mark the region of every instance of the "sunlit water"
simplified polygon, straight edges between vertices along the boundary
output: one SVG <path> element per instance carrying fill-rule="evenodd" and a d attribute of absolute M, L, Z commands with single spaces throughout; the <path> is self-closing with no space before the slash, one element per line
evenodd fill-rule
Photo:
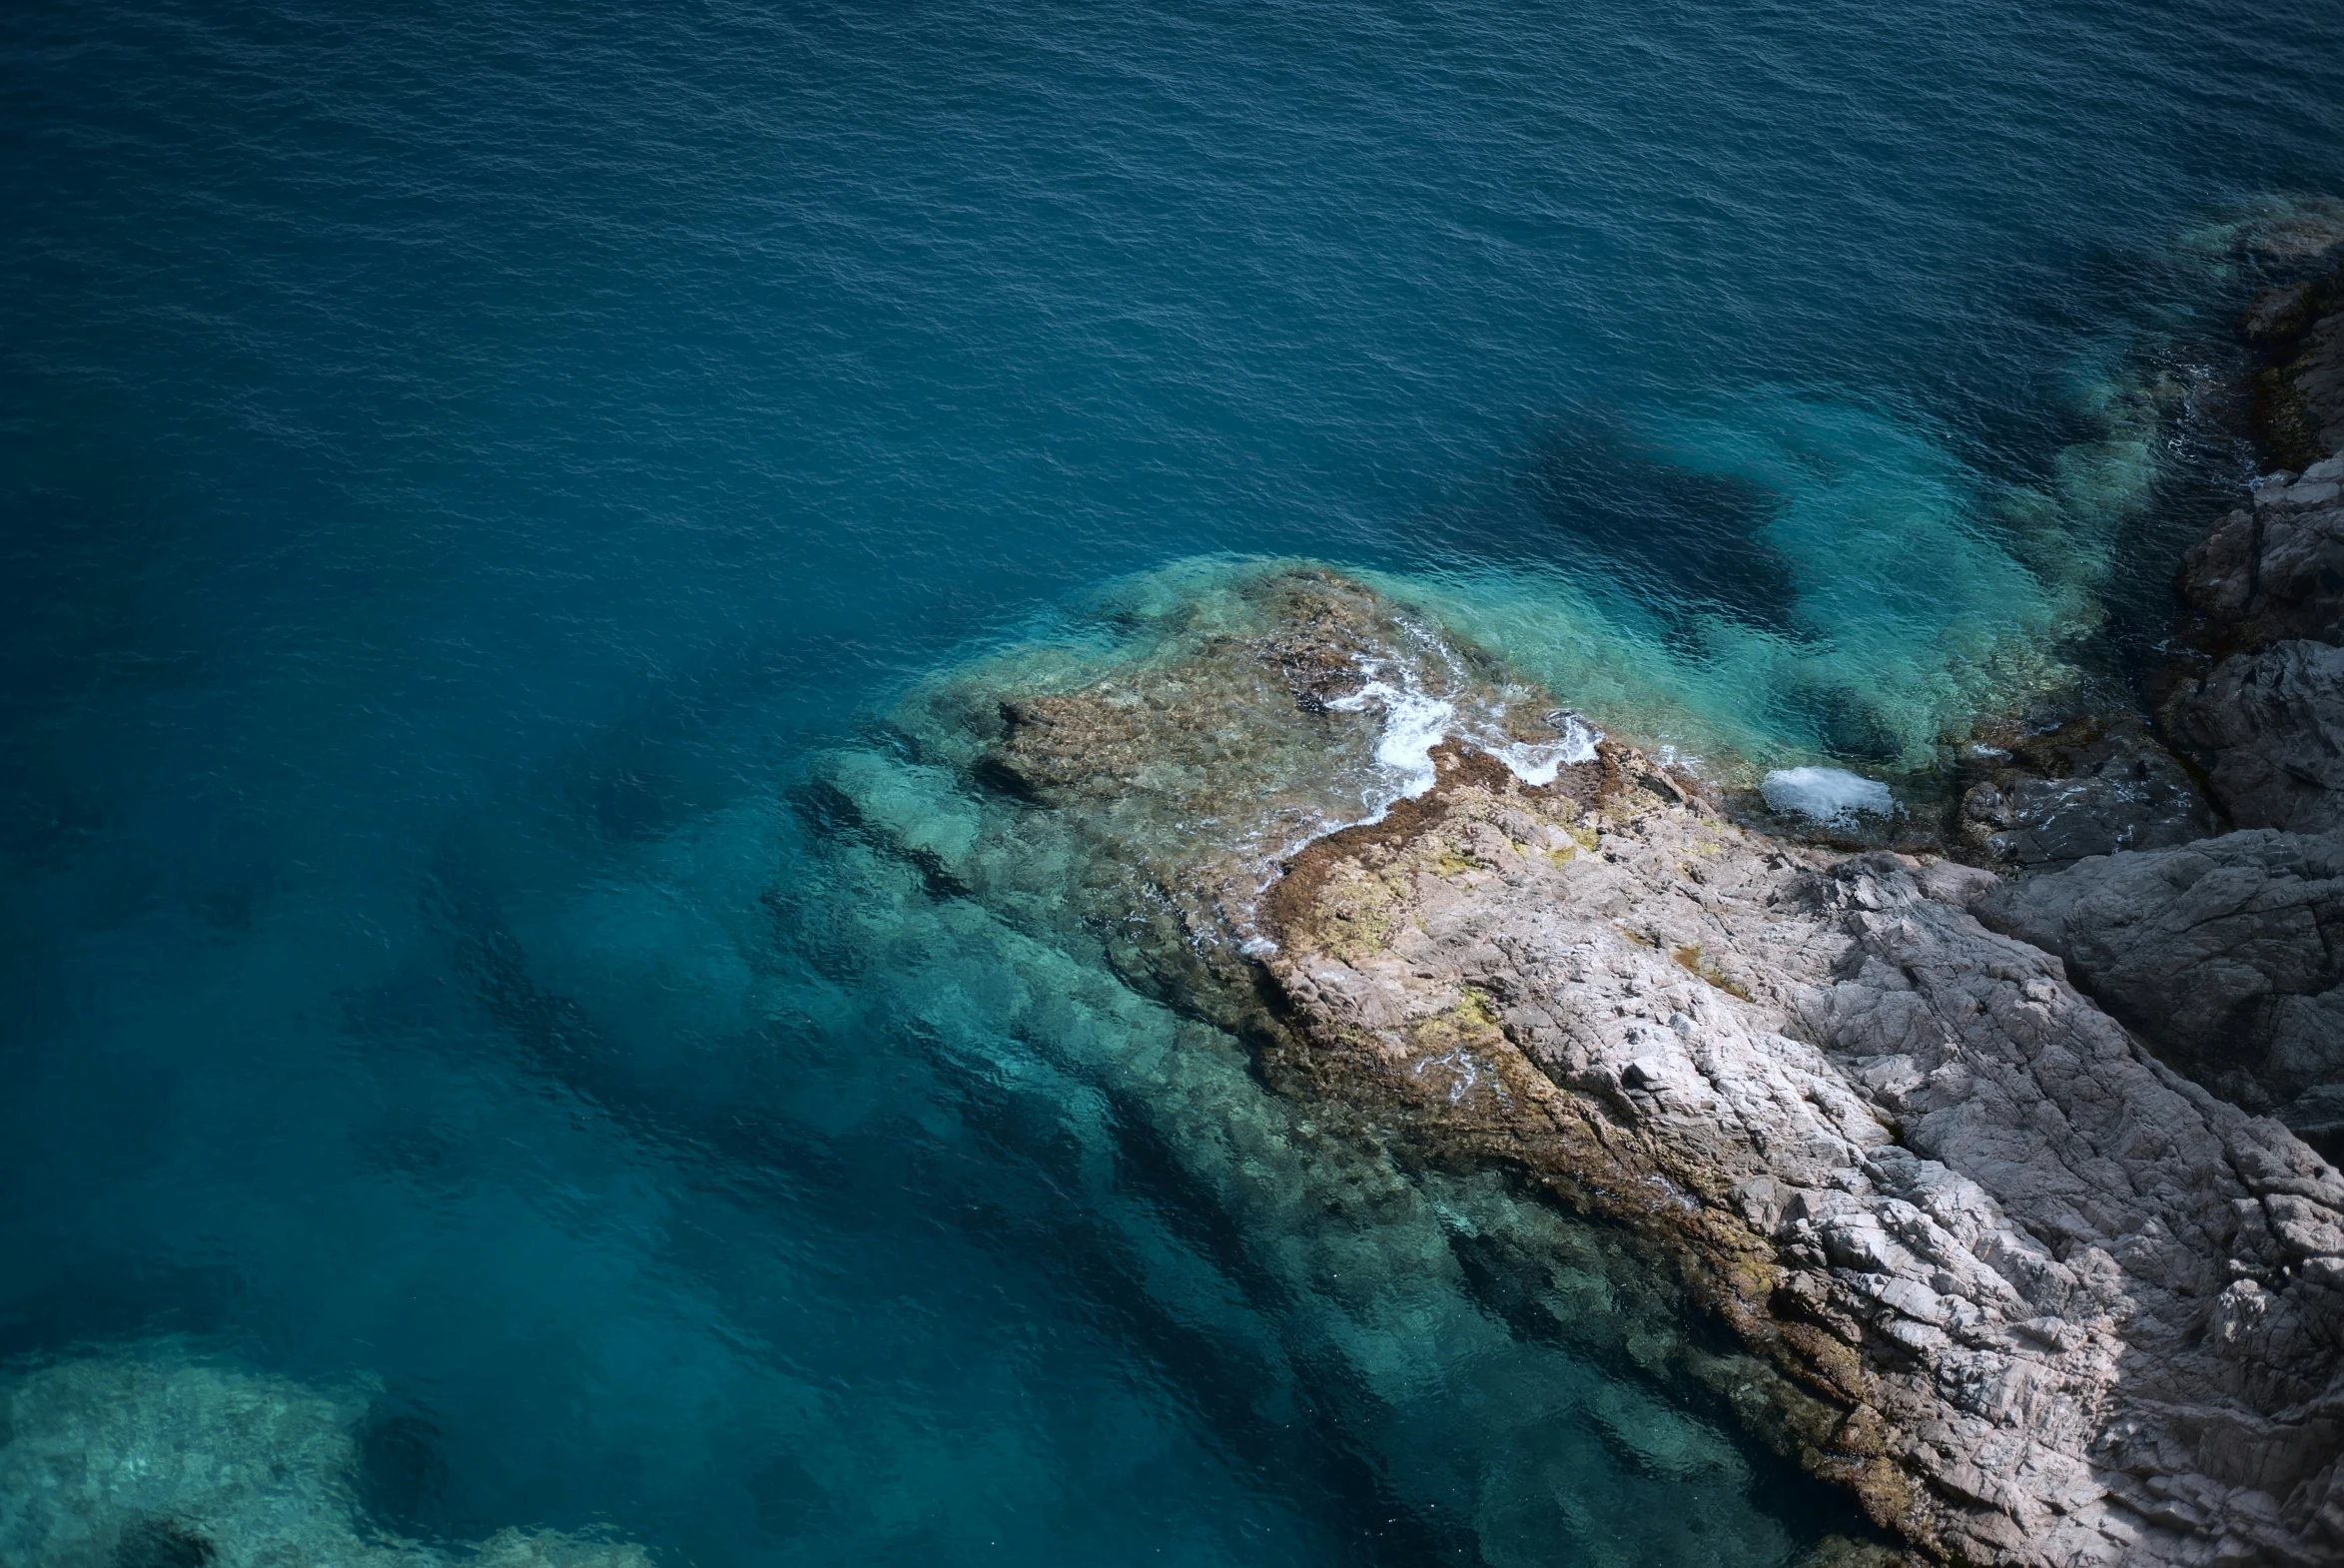
<path fill-rule="evenodd" d="M 2331 6 L 742 6 L 12 7 L 1 20 L 0 440 L 0 844 L 9 878 L 0 1114 L 0 1352 L 21 1368 L 100 1353 L 301 1382 L 355 1412 L 354 1526 L 436 1542 L 598 1526 L 670 1563 L 1769 1563 L 1852 1521 L 1742 1439 L 1602 1240 L 1485 1180 L 1414 1178 L 1257 1088 L 1235 1043 L 1121 984 L 1076 920 L 971 896 L 808 782 L 846 775 L 922 846 L 979 810 L 885 712 L 933 671 L 1027 641 L 1114 657 L 1136 596 L 1207 592 L 1233 555 L 1333 561 L 1592 716 L 1730 767 L 1833 762 L 1893 775 L 1973 719 L 2060 685 L 2154 623 L 2162 550 L 2245 459 L 2201 413 L 2243 271 L 2228 227 L 2344 185 L 2344 13 Z"/>

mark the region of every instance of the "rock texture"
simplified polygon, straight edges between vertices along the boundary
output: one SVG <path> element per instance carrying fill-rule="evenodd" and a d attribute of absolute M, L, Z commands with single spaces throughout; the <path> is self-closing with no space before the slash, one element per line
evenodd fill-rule
<path fill-rule="evenodd" d="M 2262 294 L 2245 313 L 2240 332 L 2267 355 L 2256 382 L 2257 420 L 2267 449 L 2307 464 L 2300 473 L 2281 469 L 2256 482 L 2250 505 L 2231 512 L 2183 558 L 2178 580 L 2181 597 L 2199 618 L 2199 639 L 2216 659 L 2209 671 L 2162 706 L 2163 724 L 2173 742 L 2192 751 L 2207 771 L 2215 801 L 2237 827 L 2316 832 L 2344 827 L 2344 260 L 2318 275 Z"/>
<path fill-rule="evenodd" d="M 1097 1139 L 1079 1164 L 1115 1184 L 1134 1149 L 1204 1222 L 1195 1228 L 1242 1286 L 1191 1282 L 1170 1310 L 1219 1338 L 1292 1345 L 1294 1362 L 1248 1363 L 1261 1406 L 1303 1410 L 1253 1462 L 1310 1466 L 1335 1446 L 1445 1544 L 1436 1557 L 1518 1568 L 1571 1560 L 1703 1565 L 1784 1560 L 1788 1542 L 1773 1512 L 1791 1478 L 1710 1427 L 1710 1418 L 1827 1439 L 1843 1417 L 1836 1404 L 1719 1332 L 1636 1235 L 1573 1215 L 1489 1161 L 1432 1164 L 1384 1105 L 1339 1103 L 1264 1065 L 1287 1058 L 1292 1036 L 1254 958 L 1261 892 L 1308 834 L 1366 817 L 1406 821 L 1414 754 L 1381 766 L 1374 759 L 1433 704 L 1532 771 L 1557 748 L 1594 755 L 1550 702 L 1475 684 L 1467 659 L 1356 583 L 1316 570 L 1229 571 L 1178 597 L 1136 593 L 1149 615 L 1117 615 L 1114 648 L 1067 661 L 1047 649 L 949 672 L 907 696 L 881 732 L 824 760 L 804 799 L 852 866 L 853 958 L 934 999 L 909 1004 L 964 1070 L 1031 1087 L 1069 1084 L 1068 1137 Z M 1809 1568 L 1882 1568 L 1901 1560 L 1874 1542 L 1825 1541 Z M 1603 767 L 1562 766 L 1564 790 L 1599 787 Z M 1103 957 L 1131 989 L 1097 973 Z"/>
<path fill-rule="evenodd" d="M 2239 642 L 2305 637 L 2329 640 L 2344 621 L 2344 455 L 2317 462 L 2297 476 L 2282 470 L 2255 488 L 2251 505 L 2233 511 L 2184 556 L 2179 583 L 2184 600 Z"/>
<path fill-rule="evenodd" d="M 1983 755 L 1985 777 L 1963 793 L 1958 833 L 1987 862 L 2024 870 L 2070 864 L 2091 856 L 2186 843 L 2213 831 L 2212 812 L 2183 765 L 2134 717 L 2083 720 L 2046 733 L 2012 738 L 2006 749 Z"/>
<path fill-rule="evenodd" d="M 1929 1561 L 1992 1565 L 2315 1564 L 2344 1557 L 2344 1177 L 2281 1125 L 2224 1102 L 2163 1064 L 2070 983 L 2060 957 L 1972 917 L 2000 883 L 1972 867 L 1795 845 L 1729 822 L 1695 780 L 1619 743 L 1580 745 L 1586 729 L 1541 694 L 1506 687 L 1359 584 L 1319 571 L 1270 573 L 1122 663 L 995 671 L 919 698 L 910 768 L 873 759 L 862 769 L 965 779 L 990 797 L 964 820 L 843 770 L 828 781 L 842 819 L 904 844 L 934 880 L 1022 918 L 1086 920 L 1127 979 L 1245 1040 L 1263 1079 L 1323 1124 L 1372 1129 L 1427 1171 L 1509 1170 L 1618 1233 L 1741 1339 L 1738 1369 L 1703 1381 L 1780 1451 L 1855 1492 L 1878 1524 Z M 2071 737 L 2081 775 L 2114 787 L 2142 780 L 2106 737 Z M 1434 708 L 1453 739 L 1432 750 L 1416 795 L 1397 788 Z M 2071 910 L 2044 940 L 2070 944 L 2085 925 Z"/>
<path fill-rule="evenodd" d="M 1806 1382 L 1833 1412 L 1828 1429 L 1796 1413 L 1775 1431 L 1817 1471 L 1854 1486 L 1878 1521 L 1935 1556 L 1992 1564 L 2324 1563 L 2343 1553 L 2344 1178 L 2274 1122 L 2252 1118 L 2161 1066 L 2065 980 L 2057 958 L 1980 925 L 1960 904 L 1991 884 L 1983 873 L 1875 854 L 1844 861 L 1744 834 L 1637 753 L 1608 746 L 1597 768 L 1538 791 L 1460 750 L 1447 752 L 1440 788 L 1376 823 L 1313 844 L 1272 895 L 1279 946 L 1265 964 L 1287 1006 L 1291 1043 L 1269 1069 L 1320 1094 L 1379 1102 L 1446 1158 L 1500 1158 L 1668 1249 L 1695 1290 L 1746 1339 Z"/>
<path fill-rule="evenodd" d="M 2063 871 L 1995 889 L 1974 906 L 1986 925 L 2063 957 L 2073 980 L 2174 1065 L 2248 1110 L 2273 1114 L 2333 1159 L 2344 1149 L 2344 838 L 2249 830 L 2171 850 L 2092 859 Z"/>
<path fill-rule="evenodd" d="M 2207 756 L 2214 789 L 2235 823 L 2301 832 L 2323 832 L 2344 828 L 2344 646 L 2294 638 L 2221 662 L 2180 708 L 2176 729 Z"/>
<path fill-rule="evenodd" d="M 2264 291 L 2249 306 L 2240 321 L 2241 335 L 2264 351 L 2268 359 L 2255 384 L 2258 432 L 2265 446 L 2288 460 L 2309 460 L 2344 448 L 2344 259 L 2320 273 Z"/>

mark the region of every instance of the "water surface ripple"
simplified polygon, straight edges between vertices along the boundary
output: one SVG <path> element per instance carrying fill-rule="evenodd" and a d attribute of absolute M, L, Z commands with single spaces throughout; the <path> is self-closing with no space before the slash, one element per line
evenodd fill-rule
<path fill-rule="evenodd" d="M 16 1442 L 134 1443 L 121 1388 L 178 1388 L 186 1432 L 242 1398 L 308 1411 L 299 1507 L 427 1544 L 598 1528 L 670 1565 L 1786 1563 L 1848 1519 L 1664 1371 L 1694 1352 L 1587 1235 L 1492 1183 L 1408 1176 L 1260 1094 L 1231 1041 L 1121 986 L 1077 927 L 962 897 L 825 804 L 838 767 L 943 832 L 960 809 L 873 719 L 923 676 L 1010 641 L 1107 648 L 1134 623 L 1078 607 L 1224 580 L 1195 557 L 1312 557 L 1352 568 L 1596 714 L 1719 756 L 1905 767 L 1997 694 L 2057 684 L 2173 497 L 2243 461 L 2189 420 L 2243 280 L 2225 227 L 2344 186 L 2344 12 L 2328 3 L 689 3 L 660 7 L 27 0 L 0 15 L 0 1359 L 83 1366 L 20 1411 Z M 0 1499 L 0 1557 L 50 1528 Z"/>

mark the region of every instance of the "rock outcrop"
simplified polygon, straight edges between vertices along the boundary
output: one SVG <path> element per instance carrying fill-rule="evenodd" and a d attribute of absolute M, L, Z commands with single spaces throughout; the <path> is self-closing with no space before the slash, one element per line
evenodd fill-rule
<path fill-rule="evenodd" d="M 2344 830 L 2344 645 L 2293 638 L 2221 662 L 2180 708 L 2176 728 L 2207 755 L 2214 790 L 2236 823 L 2299 832 Z"/>
<path fill-rule="evenodd" d="M 1311 838 L 1350 822 L 1404 823 L 1419 805 L 1403 788 L 1433 781 L 1432 722 L 1482 737 L 1477 764 L 1586 793 L 1605 777 L 1592 736 L 1548 700 L 1481 681 L 1476 660 L 1359 583 L 1316 569 L 1230 569 L 1164 596 L 1141 589 L 1113 606 L 1113 649 L 1029 650 L 944 673 L 906 697 L 885 729 L 822 760 L 803 800 L 855 866 L 852 919 L 865 934 L 912 902 L 934 905 L 881 949 L 891 970 L 958 977 L 934 987 L 939 1049 L 986 1078 L 1072 1086 L 1067 1139 L 1097 1139 L 1081 1163 L 1107 1181 L 1135 1148 L 1211 1220 L 1195 1227 L 1240 1285 L 1188 1286 L 1179 1311 L 1234 1340 L 1291 1345 L 1293 1362 L 1256 1367 L 1263 1405 L 1277 1404 L 1281 1445 L 1336 1441 L 1462 1560 L 1525 1568 L 1562 1560 L 1697 1565 L 1789 1560 L 1792 1535 L 1772 1513 L 1798 1481 L 1710 1426 L 1746 1419 L 1788 1456 L 1831 1439 L 1845 1408 L 1716 1330 L 1648 1239 L 1571 1213 L 1491 1160 L 1442 1161 L 1387 1104 L 1293 1077 L 1288 1006 L 1261 970 L 1268 888 Z M 1796 1560 L 1813 1568 L 1882 1568 L 1904 1559 L 1877 1542 L 1828 1537 Z M 1788 1507 L 1801 1529 L 1862 1532 L 1858 1512 L 1815 1498 Z M 999 957 L 999 977 L 971 977 L 955 953 L 964 944 Z M 1263 1306 L 1240 1335 L 1225 1323 Z"/>
<path fill-rule="evenodd" d="M 2265 353 L 2266 363 L 2255 379 L 2256 421 L 2261 442 L 2284 460 L 2313 460 L 2344 447 L 2344 259 L 2321 272 L 2265 290 L 2248 306 L 2239 323 L 2241 335 Z"/>
<path fill-rule="evenodd" d="M 1879 1521 L 1934 1556 L 1996 1564 L 2332 1562 L 2343 1549 L 2344 1178 L 2276 1123 L 2252 1118 L 2163 1067 L 2066 981 L 2057 958 L 1981 926 L 1962 906 L 1992 880 L 1965 868 L 1875 855 L 1843 860 L 1744 834 L 1635 752 L 1608 746 L 1596 772 L 1540 791 L 1463 752 L 1450 752 L 1440 788 L 1384 821 L 1313 844 L 1272 895 L 1280 947 L 1265 962 L 1288 1006 L 1292 1043 L 1271 1070 L 1324 1095 L 1378 1100 L 1445 1158 L 1502 1159 L 1665 1248 L 1721 1317 L 1831 1404 L 1833 1428 L 1779 1431 L 1816 1470 L 1853 1486 Z"/>
<path fill-rule="evenodd" d="M 1981 755 L 1983 777 L 1963 793 L 1958 832 L 1981 859 L 2022 871 L 2070 864 L 2091 856 L 2188 843 L 2213 831 L 2213 819 L 2204 797 L 2181 763 L 2134 717 L 2084 719 L 2045 733 L 2011 738 L 2006 748 Z"/>
<path fill-rule="evenodd" d="M 2003 1565 L 2323 1563 L 2344 1551 L 2344 1178 L 2279 1123 L 2251 1116 L 2168 1068 L 2069 982 L 2061 959 L 1970 914 L 1998 880 L 1968 866 L 1800 846 L 1729 822 L 1697 781 L 1624 744 L 1602 742 L 1541 694 L 1488 684 L 1487 671 L 1357 583 L 1308 570 L 1267 574 L 1241 592 L 1244 611 L 1174 629 L 1123 664 L 1043 674 L 997 670 L 921 697 L 907 726 L 921 769 L 968 780 L 993 801 L 946 832 L 941 810 L 893 811 L 875 782 L 834 769 L 830 787 L 864 830 L 902 841 L 933 879 L 1008 911 L 1079 912 L 1128 980 L 1247 1040 L 1266 1082 L 1318 1116 L 1378 1131 L 1428 1170 L 1507 1169 L 1619 1233 L 1742 1341 L 1733 1406 L 1775 1448 L 1854 1491 L 1876 1522 L 1930 1561 Z"/>
<path fill-rule="evenodd" d="M 2335 629 L 2344 625 L 2344 455 L 2316 462 L 2298 476 L 2281 469 L 2254 488 L 2250 505 L 2234 510 L 2184 556 L 2178 583 L 2185 602 L 2221 628 L 2228 639 L 2246 643 L 2285 638 L 2333 639 Z"/>
<path fill-rule="evenodd" d="M 1984 924 L 2062 957 L 2072 979 L 2174 1066 L 2248 1110 L 2276 1116 L 2332 1159 L 2344 1150 L 2344 838 L 2247 830 L 2176 849 L 2101 858 L 1993 890 L 1973 906 Z"/>
<path fill-rule="evenodd" d="M 2274 474 L 2183 563 L 2207 673 L 2146 724 L 2092 720 L 1975 752 L 1956 830 L 1968 850 L 2026 882 L 1943 861 L 1802 846 L 1729 821 L 1694 779 L 1615 741 L 1358 583 L 1321 570 L 1263 571 L 1192 610 L 1160 616 L 1132 655 L 980 670 L 914 697 L 899 760 L 842 759 L 816 784 L 828 810 L 1013 922 L 1084 923 L 1133 986 L 1244 1042 L 1269 1087 L 1431 1171 L 1506 1169 L 1617 1235 L 1740 1338 L 1742 1355 L 1697 1378 L 1779 1451 L 1854 1492 L 1876 1523 L 1924 1560 L 2011 1568 L 2344 1562 L 2344 1176 L 2270 1112 L 2319 1139 L 2344 1128 L 2344 272 L 2258 299 L 2241 330 L 2266 352 L 2257 415 L 2305 469 Z M 2314 224 L 2290 263 L 2334 241 Z"/>
<path fill-rule="evenodd" d="M 2249 505 L 2231 512 L 2185 555 L 2177 580 L 2182 599 L 2198 618 L 2198 637 L 2215 659 L 2209 670 L 2163 705 L 2167 735 L 2205 765 L 2216 801 L 2236 827 L 2315 832 L 2344 828 L 2344 261 L 2317 276 L 2264 292 L 2240 321 L 2241 334 L 2267 356 L 2255 382 L 2257 420 L 2267 450 L 2308 464 L 2298 473 L 2283 468 L 2257 481 Z"/>

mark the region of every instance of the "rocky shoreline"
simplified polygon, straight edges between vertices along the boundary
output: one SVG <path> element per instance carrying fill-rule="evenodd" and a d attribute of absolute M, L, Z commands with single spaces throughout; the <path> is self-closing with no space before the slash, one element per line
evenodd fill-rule
<path fill-rule="evenodd" d="M 2268 456 L 2302 464 L 2259 474 L 2248 495 L 2185 553 L 2175 577 L 2182 616 L 2169 662 L 2150 679 L 2150 712 L 2103 715 L 2024 742 L 2001 777 L 1970 789 L 1961 807 L 1964 847 L 1984 864 L 2035 876 L 1979 907 L 1987 923 L 2061 956 L 2075 982 L 2165 1059 L 2249 1111 L 2275 1116 L 2333 1160 L 2344 1156 L 2344 865 L 2336 851 L 2344 825 L 2344 252 L 2332 247 L 2301 277 L 2264 289 L 2242 313 L 2238 333 L 2259 361 L 2250 375 L 2251 423 Z"/>
<path fill-rule="evenodd" d="M 1573 717 L 1496 689 L 1453 699 L 1478 716 L 1479 738 L 1431 748 L 1431 786 L 1340 832 L 1306 835 L 1328 758 L 1358 752 L 1407 626 L 1398 609 L 1341 576 L 1294 569 L 1249 584 L 1255 624 L 1184 631 L 1149 662 L 1055 685 L 986 678 L 928 699 L 926 754 L 1010 805 L 997 827 L 974 818 L 944 834 L 873 776 L 833 772 L 834 810 L 926 866 L 931 879 L 1001 909 L 1068 901 L 1126 979 L 1245 1040 L 1264 1082 L 1326 1124 L 1374 1130 L 1404 1163 L 1426 1170 L 1504 1170 L 1615 1233 L 1744 1346 L 1703 1380 L 1772 1448 L 1848 1489 L 1915 1560 L 1998 1564 L 2326 1563 L 2344 1543 L 2344 1177 L 2283 1126 L 2225 1101 L 2172 1067 L 2072 982 L 2127 984 L 2089 945 L 2096 905 L 2055 893 L 2165 862 L 2133 853 L 2014 883 L 1953 860 L 1807 846 L 1738 824 L 1695 777 L 1619 741 L 1572 748 Z M 2258 916 L 2281 908 L 2279 833 L 2170 852 L 2253 860 L 2266 876 Z M 2287 863 L 2312 922 L 2339 844 Z M 2186 932 L 2219 931 L 2182 902 Z"/>
<path fill-rule="evenodd" d="M 1745 831 L 1636 751 L 1608 745 L 1600 762 L 1563 789 L 1535 790 L 1459 752 L 1405 821 L 1322 840 L 1278 892 L 1280 948 L 1268 961 L 1292 1031 L 1272 1076 L 1398 1114 L 1432 1159 L 1503 1159 L 1577 1208 L 1630 1228 L 1666 1253 L 1697 1296 L 1811 1397 L 1773 1402 L 1771 1439 L 1857 1492 L 1876 1521 L 1933 1559 L 1986 1563 L 2325 1562 L 2344 1539 L 2336 1447 L 2344 1426 L 2344 1178 L 2282 1128 L 2225 1104 L 2160 1063 L 2068 983 L 2058 958 L 1980 925 L 1967 908 L 2000 884 L 1966 866 L 1802 850 Z"/>
<path fill-rule="evenodd" d="M 1531 1172 L 1568 1202 L 1655 1239 L 1709 1307 L 1822 1401 L 1771 1432 L 1925 1558 L 1999 1564 L 2335 1562 L 2344 1548 L 2344 1179 L 2326 1160 L 2344 1141 L 2344 261 L 2258 297 L 2240 330 L 2265 356 L 2255 380 L 2257 427 L 2304 466 L 2267 473 L 2181 564 L 2193 662 L 2152 717 L 2117 714 L 2061 727 L 1965 796 L 1952 848 L 2028 876 L 2010 883 L 1950 861 L 1816 853 L 1746 832 L 1648 757 L 1614 746 L 1572 786 L 1537 791 L 1459 752 L 1404 818 L 1314 844 L 1273 894 L 1281 946 L 1266 966 L 1289 1010 L 1288 1075 L 1324 1094 L 1386 1101 L 1446 1157 L 1465 1151 Z"/>
<path fill-rule="evenodd" d="M 2153 713 L 2100 715 L 2015 744 L 1959 801 L 1940 854 L 1855 853 L 1780 835 L 1665 759 L 1592 732 L 1355 582 L 1314 569 L 1264 573 L 1222 624 L 1198 613 L 1124 667 L 984 671 L 919 697 L 903 744 L 920 766 L 997 804 L 944 833 L 932 808 L 890 805 L 895 764 L 833 768 L 823 808 L 914 860 L 947 893 L 1092 929 L 1127 982 L 1245 1041 L 1260 1078 L 1314 1115 L 1348 1120 L 1423 1170 L 1504 1170 L 1618 1235 L 1740 1340 L 1746 1354 L 1706 1380 L 1775 1451 L 1852 1490 L 1889 1541 L 1873 1554 L 1990 1565 L 2334 1563 L 2344 1548 L 2344 1178 L 2328 1161 L 2344 1131 L 2344 263 L 2257 300 L 2244 331 L 2267 357 L 2256 386 L 2262 426 L 2332 442 L 2337 454 L 2266 475 L 2182 564 L 2187 643 Z M 1361 787 L 1355 764 L 1431 705 L 1451 739 L 1383 762 L 1427 775 L 1351 828 L 1322 830 Z"/>

